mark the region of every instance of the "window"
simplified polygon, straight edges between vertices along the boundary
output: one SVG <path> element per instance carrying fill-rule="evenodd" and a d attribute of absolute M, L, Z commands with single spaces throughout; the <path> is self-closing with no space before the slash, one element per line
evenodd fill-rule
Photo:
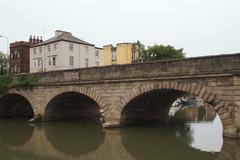
<path fill-rule="evenodd" d="M 17 70 L 17 72 L 20 73 L 20 67 L 18 65 Z"/>
<path fill-rule="evenodd" d="M 85 67 L 88 67 L 89 63 L 88 65 L 89 62 L 89 59 L 87 58 L 85 58 Z"/>
<path fill-rule="evenodd" d="M 17 66 L 15 64 L 14 68 L 14 72 L 17 72 Z"/>
<path fill-rule="evenodd" d="M 96 61 L 96 66 L 99 66 L 99 61 Z"/>
<path fill-rule="evenodd" d="M 48 57 L 48 63 L 50 67 L 51 65 L 51 57 Z"/>
<path fill-rule="evenodd" d="M 54 65 L 55 67 L 56 63 L 56 57 L 52 57 L 52 65 Z"/>
<path fill-rule="evenodd" d="M 12 57 L 16 58 L 17 56 L 17 50 L 14 51 L 14 56 Z"/>
<path fill-rule="evenodd" d="M 73 43 L 69 43 L 69 50 L 73 51 L 74 49 L 74 44 Z"/>
<path fill-rule="evenodd" d="M 36 63 L 37 63 L 35 59 L 34 61 L 34 67 L 36 67 Z"/>
<path fill-rule="evenodd" d="M 42 53 L 42 47 L 39 47 L 39 53 Z"/>
<path fill-rule="evenodd" d="M 38 61 L 37 66 L 40 67 L 41 67 L 41 59 L 38 59 Z"/>
<path fill-rule="evenodd" d="M 54 51 L 58 50 L 57 49 L 57 43 L 55 43 L 54 46 Z"/>
<path fill-rule="evenodd" d="M 48 52 L 51 52 L 51 46 L 50 45 L 46 46 L 48 47 Z"/>
<path fill-rule="evenodd" d="M 11 52 L 10 57 L 12 60 L 14 52 Z"/>
<path fill-rule="evenodd" d="M 137 60 L 137 55 L 135 51 L 133 51 L 133 55 L 132 56 L 133 62 L 136 62 Z"/>
<path fill-rule="evenodd" d="M 17 56 L 17 58 L 20 58 L 20 51 L 18 51 Z"/>
<path fill-rule="evenodd" d="M 95 50 L 95 56 L 98 57 L 99 55 L 99 50 Z"/>
<path fill-rule="evenodd" d="M 86 51 L 88 54 L 89 48 L 88 46 L 85 46 Z"/>
<path fill-rule="evenodd" d="M 112 61 L 116 61 L 117 59 L 117 57 L 116 50 L 113 50 L 112 53 Z"/>
<path fill-rule="evenodd" d="M 36 53 L 36 48 L 32 49 L 34 50 L 34 55 L 36 55 L 37 51 Z"/>
<path fill-rule="evenodd" d="M 74 57 L 73 56 L 69 56 L 69 65 L 73 66 L 74 64 Z"/>

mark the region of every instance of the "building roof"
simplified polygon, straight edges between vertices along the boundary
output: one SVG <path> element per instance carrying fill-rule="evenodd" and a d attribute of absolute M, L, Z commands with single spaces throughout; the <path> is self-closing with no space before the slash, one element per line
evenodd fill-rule
<path fill-rule="evenodd" d="M 101 47 L 95 47 L 95 49 L 103 50 L 103 48 Z"/>
<path fill-rule="evenodd" d="M 32 44 L 30 42 L 22 41 L 17 41 L 19 42 L 10 43 L 10 48 L 14 47 L 25 46 L 29 46 Z"/>
<path fill-rule="evenodd" d="M 87 45 L 92 46 L 96 46 L 92 44 L 82 40 L 76 37 L 75 37 L 69 32 L 57 30 L 56 32 L 55 30 L 55 35 L 54 37 L 40 43 L 32 46 L 33 47 L 35 47 L 45 45 L 56 42 L 61 41 L 65 41 L 75 43 Z"/>

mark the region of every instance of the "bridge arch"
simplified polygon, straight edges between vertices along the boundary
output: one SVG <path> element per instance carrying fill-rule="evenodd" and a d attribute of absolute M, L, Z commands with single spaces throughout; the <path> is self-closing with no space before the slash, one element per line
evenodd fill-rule
<path fill-rule="evenodd" d="M 104 108 L 104 103 L 103 99 L 97 92 L 92 89 L 87 87 L 77 86 L 66 86 L 58 88 L 57 88 L 52 92 L 48 95 L 48 99 L 45 107 L 43 113 L 43 120 L 60 119 L 77 118 L 81 118 L 81 114 L 84 118 L 84 114 L 88 115 L 90 118 L 91 114 L 94 118 L 94 115 L 98 116 L 102 116 L 101 113 L 101 109 Z M 61 118 L 60 114 L 64 114 Z M 86 112 L 84 113 L 80 113 L 81 111 Z M 80 112 L 75 112 L 78 110 Z M 69 116 L 66 115 L 69 114 Z"/>
<path fill-rule="evenodd" d="M 116 106 L 116 110 L 118 111 L 119 124 L 122 125 L 125 117 L 123 117 L 124 110 L 125 110 L 128 105 L 138 98 L 143 95 L 148 95 L 149 93 L 153 93 L 159 91 L 169 91 L 169 93 L 174 92 L 175 95 L 172 96 L 172 99 L 168 99 L 169 103 L 168 105 L 172 105 L 170 104 L 177 98 L 181 96 L 181 94 L 188 93 L 192 95 L 197 96 L 203 99 L 204 102 L 209 104 L 213 107 L 220 118 L 224 129 L 223 134 L 227 136 L 235 136 L 233 132 L 235 131 L 234 122 L 234 105 L 227 102 L 223 100 L 222 101 L 219 95 L 218 95 L 212 90 L 207 86 L 203 86 L 202 84 L 194 83 L 186 83 L 183 81 L 162 81 L 160 82 L 153 82 L 141 84 L 140 86 L 136 87 L 123 95 L 120 99 Z"/>
<path fill-rule="evenodd" d="M 34 99 L 31 95 L 26 92 L 16 91 L 12 91 L 10 90 L 9 92 L 5 94 L 0 97 L 0 117 L 6 117 L 4 118 L 13 117 L 28 117 L 32 118 L 36 115 L 37 111 L 37 107 L 35 103 Z"/>

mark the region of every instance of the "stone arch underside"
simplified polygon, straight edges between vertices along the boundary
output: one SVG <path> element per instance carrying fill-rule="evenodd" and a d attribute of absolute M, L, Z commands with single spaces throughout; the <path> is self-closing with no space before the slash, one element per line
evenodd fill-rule
<path fill-rule="evenodd" d="M 163 89 L 161 90 L 153 90 L 142 94 L 138 96 L 129 102 L 124 108 L 121 114 L 120 125 L 124 126 L 127 125 L 138 125 L 152 123 L 156 123 L 167 124 L 169 119 L 168 115 L 169 109 L 172 103 L 179 97 L 183 96 L 185 92 L 166 90 L 167 89 Z"/>
<path fill-rule="evenodd" d="M 48 95 L 48 99 L 43 112 L 43 117 L 42 117 L 44 121 L 51 120 L 65 119 L 80 118 L 94 118 L 98 119 L 103 116 L 101 114 L 103 106 L 103 100 L 99 94 L 93 90 L 89 88 L 85 87 L 71 86 L 63 86 L 65 87 L 57 88 L 52 92 Z"/>
<path fill-rule="evenodd" d="M 126 115 L 124 110 L 128 105 L 132 103 L 134 104 L 133 100 L 138 98 L 142 96 L 142 98 L 151 92 L 154 96 L 154 93 L 160 95 L 164 96 L 162 103 L 165 103 L 165 105 L 171 104 L 176 98 L 180 96 L 184 93 L 193 94 L 191 95 L 197 96 L 203 99 L 205 103 L 207 103 L 214 107 L 215 111 L 219 116 L 221 120 L 224 129 L 223 134 L 229 137 L 236 137 L 236 128 L 234 125 L 234 105 L 219 98 L 220 96 L 218 95 L 208 87 L 200 84 L 195 83 L 173 82 L 163 81 L 161 82 L 156 82 L 146 83 L 139 86 L 131 90 L 123 95 L 120 99 L 116 106 L 117 114 L 117 119 L 113 120 L 112 124 L 116 125 L 120 125 L 126 123 L 122 120 L 125 119 L 126 121 Z M 156 113 L 155 116 L 161 116 L 169 112 L 164 111 L 161 113 Z M 160 90 L 161 92 L 156 93 Z M 151 121 L 151 117 L 149 120 Z M 157 97 L 160 98 L 162 97 Z"/>
<path fill-rule="evenodd" d="M 9 91 L 9 92 L 0 97 L 0 117 L 3 118 L 17 118 L 24 117 L 33 118 L 36 112 L 36 110 L 33 97 L 29 94 L 27 92 L 15 91 Z"/>

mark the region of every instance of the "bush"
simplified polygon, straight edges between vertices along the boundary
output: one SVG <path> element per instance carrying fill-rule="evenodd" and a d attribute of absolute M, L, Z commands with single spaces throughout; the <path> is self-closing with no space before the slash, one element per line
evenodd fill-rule
<path fill-rule="evenodd" d="M 9 76 L 0 76 L 0 93 L 4 93 L 8 88 L 12 82 L 13 81 L 13 77 Z"/>
<path fill-rule="evenodd" d="M 39 79 L 38 77 L 25 74 L 21 75 L 19 75 L 14 78 L 12 77 L 14 76 L 0 76 L 0 93 L 3 93 L 8 89 L 12 87 L 29 87 L 33 85 L 36 85 L 38 83 Z"/>

